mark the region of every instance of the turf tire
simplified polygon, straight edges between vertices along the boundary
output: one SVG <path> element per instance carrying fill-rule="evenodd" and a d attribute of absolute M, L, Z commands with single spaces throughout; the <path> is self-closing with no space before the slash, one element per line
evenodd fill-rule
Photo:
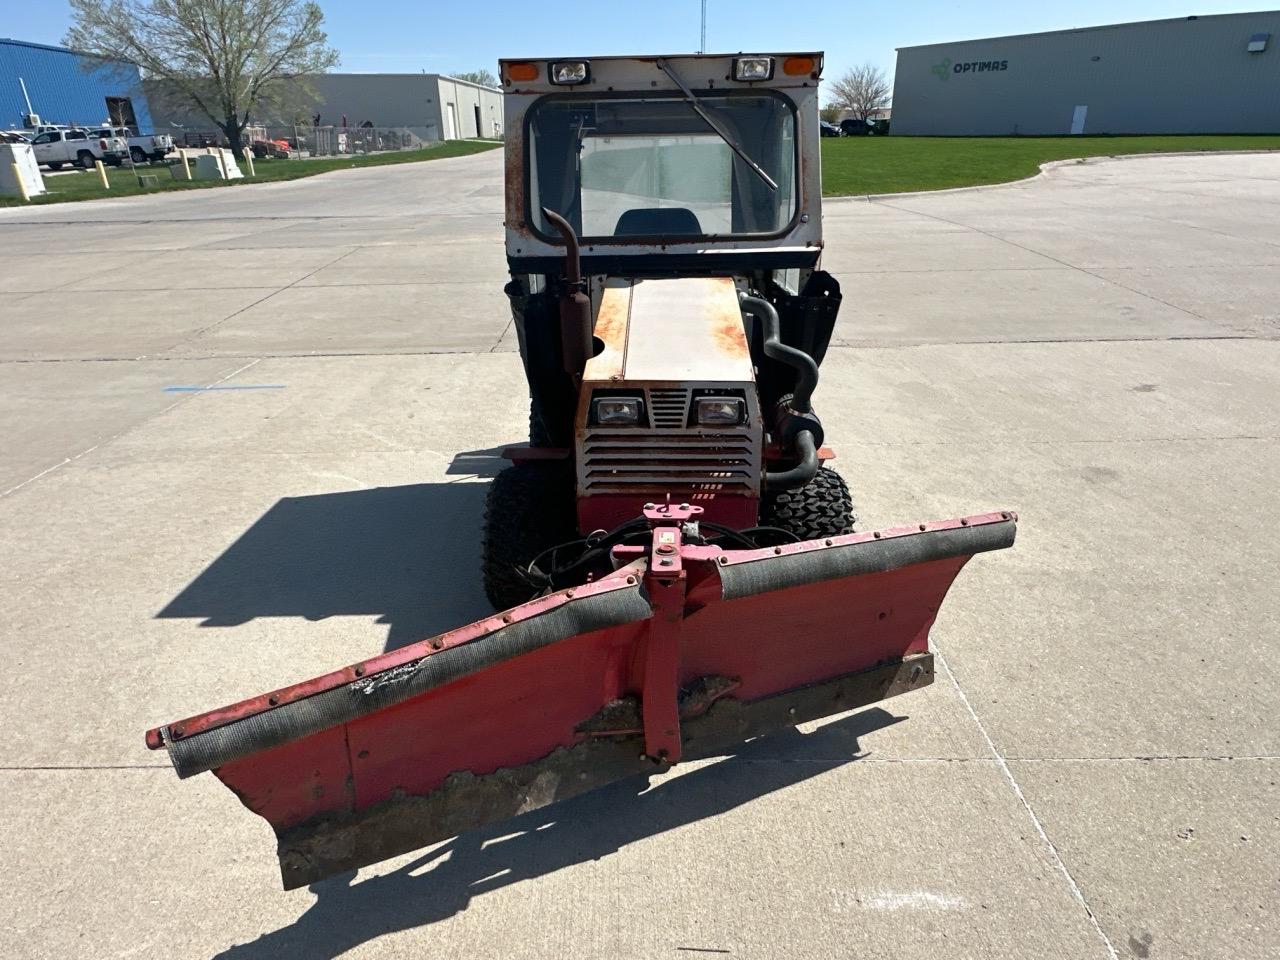
<path fill-rule="evenodd" d="M 802 540 L 820 539 L 852 533 L 856 522 L 853 503 L 847 484 L 841 475 L 824 467 L 819 469 L 813 480 L 803 487 L 793 490 L 780 491 L 767 495 L 762 513 L 762 524 L 785 530 Z"/>
<path fill-rule="evenodd" d="M 542 551 L 576 538 L 570 465 L 562 461 L 532 461 L 507 467 L 492 480 L 486 497 L 482 546 L 482 570 L 485 593 L 495 609 L 501 611 L 535 598 L 540 592 L 517 573 L 517 568 L 525 568 Z"/>

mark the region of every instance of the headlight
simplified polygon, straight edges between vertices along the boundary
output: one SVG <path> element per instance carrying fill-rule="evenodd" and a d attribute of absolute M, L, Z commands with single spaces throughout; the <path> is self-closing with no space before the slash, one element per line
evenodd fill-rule
<path fill-rule="evenodd" d="M 586 82 L 589 77 L 589 65 L 587 61 L 565 61 L 550 63 L 550 79 L 553 84 L 562 85 L 574 85 Z"/>
<path fill-rule="evenodd" d="M 734 76 L 737 81 L 763 81 L 771 79 L 773 72 L 773 57 L 741 57 L 734 60 Z"/>
<path fill-rule="evenodd" d="M 744 421 L 745 405 L 741 398 L 704 397 L 696 400 L 696 412 L 697 422 L 701 425 L 708 426 L 739 425 Z"/>
<path fill-rule="evenodd" d="M 612 426 L 635 425 L 640 422 L 641 402 L 638 398 L 611 397 L 594 399 L 592 406 L 592 419 L 595 424 L 603 426 Z"/>

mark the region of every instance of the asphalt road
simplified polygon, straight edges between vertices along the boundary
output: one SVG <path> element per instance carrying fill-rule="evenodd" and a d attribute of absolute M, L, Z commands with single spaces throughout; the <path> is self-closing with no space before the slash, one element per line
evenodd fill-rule
<path fill-rule="evenodd" d="M 989 190 L 827 205 L 828 265 L 844 283 L 845 306 L 816 400 L 867 527 L 1013 507 L 1023 518 L 1015 549 L 977 558 L 959 578 L 933 634 L 943 665 L 933 687 L 658 779 L 648 791 L 626 784 L 311 889 L 280 893 L 270 830 L 209 775 L 179 782 L 163 757 L 143 749 L 143 729 L 401 645 L 487 612 L 477 579 L 479 511 L 495 448 L 522 437 L 527 408 L 502 288 L 501 157 L 493 154 L 245 188 L 0 212 L 0 623 L 10 672 L 0 711 L 9 751 L 0 770 L 0 844 L 5 862 L 3 957 L 543 957 L 960 958 L 1270 958 L 1280 953 L 1280 679 L 1276 577 L 1280 523 L 1280 157 L 1224 156 L 1091 162 L 1057 168 L 1036 181 Z"/>

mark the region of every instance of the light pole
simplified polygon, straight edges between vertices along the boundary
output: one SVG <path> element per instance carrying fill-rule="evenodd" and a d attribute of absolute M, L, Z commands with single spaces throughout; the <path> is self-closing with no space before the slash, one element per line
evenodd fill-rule
<path fill-rule="evenodd" d="M 701 0 L 701 22 L 700 43 L 699 54 L 706 54 L 706 32 L 707 10 L 707 0 Z"/>

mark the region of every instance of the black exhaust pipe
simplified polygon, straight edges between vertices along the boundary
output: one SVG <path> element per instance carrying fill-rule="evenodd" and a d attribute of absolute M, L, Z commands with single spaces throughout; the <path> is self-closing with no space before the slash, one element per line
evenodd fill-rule
<path fill-rule="evenodd" d="M 561 343 L 564 370 L 576 379 L 581 377 L 587 360 L 593 355 L 593 324 L 590 301 L 581 270 L 579 241 L 570 223 L 562 216 L 546 207 L 541 207 L 544 217 L 555 226 L 566 246 L 564 286 L 560 297 Z"/>

